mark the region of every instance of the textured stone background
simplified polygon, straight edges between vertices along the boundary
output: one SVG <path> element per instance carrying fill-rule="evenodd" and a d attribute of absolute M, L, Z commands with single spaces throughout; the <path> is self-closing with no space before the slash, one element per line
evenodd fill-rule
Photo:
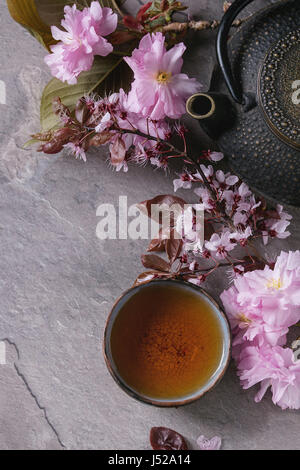
<path fill-rule="evenodd" d="M 0 340 L 4 340 L 7 348 L 7 365 L 0 365 L 0 449 L 149 449 L 148 434 L 151 426 L 169 426 L 184 434 L 194 446 L 198 434 L 223 436 L 223 449 L 297 449 L 300 442 L 299 412 L 284 411 L 274 406 L 268 396 L 259 404 L 254 403 L 255 390 L 244 391 L 240 388 L 233 364 L 221 384 L 212 392 L 194 404 L 178 409 L 158 409 L 138 403 L 121 392 L 107 372 L 101 352 L 101 339 L 106 318 L 115 298 L 130 285 L 141 269 L 139 258 L 146 245 L 146 241 L 99 241 L 95 234 L 97 205 L 107 202 L 117 204 L 119 195 L 127 195 L 130 204 L 158 194 L 172 191 L 172 178 L 151 169 L 131 168 L 128 174 L 114 173 L 107 167 L 107 151 L 91 155 L 86 164 L 64 155 L 46 157 L 31 150 L 21 150 L 30 133 L 39 130 L 38 106 L 43 87 L 51 77 L 43 62 L 44 50 L 28 33 L 10 19 L 4 0 L 0 0 L 1 78 L 7 85 L 7 104 L 0 104 L 0 259 L 1 265 L 0 288 Z M 207 85 L 214 61 L 214 33 L 204 33 L 193 36 L 193 47 L 188 53 L 186 70 Z M 222 0 L 194 0 L 190 2 L 190 14 L 198 18 L 219 18 L 222 13 Z M 299 216 L 294 218 L 292 227 L 293 235 L 288 242 L 274 244 L 268 251 L 273 254 L 282 248 L 299 248 Z M 216 297 L 225 286 L 221 276 L 216 276 L 207 287 Z M 252 10 L 272 3 L 266 0 L 256 1 Z M 203 145 L 203 137 L 198 134 L 195 145 Z"/>

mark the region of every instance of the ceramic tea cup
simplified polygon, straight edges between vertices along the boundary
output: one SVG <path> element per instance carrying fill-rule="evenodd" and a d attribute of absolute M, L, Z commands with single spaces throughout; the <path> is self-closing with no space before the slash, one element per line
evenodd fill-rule
<path fill-rule="evenodd" d="M 187 282 L 175 280 L 155 280 L 136 286 L 128 290 L 115 302 L 107 321 L 104 337 L 104 356 L 109 371 L 116 382 L 127 394 L 136 399 L 155 406 L 168 407 L 184 405 L 197 400 L 214 387 L 223 376 L 230 360 L 231 338 L 229 323 L 223 311 L 205 290 Z"/>

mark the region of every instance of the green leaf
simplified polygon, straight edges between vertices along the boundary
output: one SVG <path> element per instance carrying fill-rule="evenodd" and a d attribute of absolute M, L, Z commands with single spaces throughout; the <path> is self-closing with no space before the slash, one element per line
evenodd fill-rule
<path fill-rule="evenodd" d="M 29 148 L 30 147 L 35 144 L 40 144 L 41 142 L 40 140 L 33 138 L 24 143 L 22 148 L 25 149 Z"/>
<path fill-rule="evenodd" d="M 56 42 L 52 37 L 50 27 L 46 24 L 43 21 L 40 17 L 36 8 L 35 0 L 7 0 L 7 4 L 10 14 L 14 20 L 20 24 L 28 30 L 32 35 L 38 39 L 41 44 L 48 49 L 50 45 Z"/>
<path fill-rule="evenodd" d="M 35 0 L 37 10 L 41 19 L 49 26 L 55 25 L 56 26 L 60 26 L 61 21 L 64 16 L 64 7 L 69 4 L 76 3 L 75 1 L 73 2 L 66 0 Z"/>
<path fill-rule="evenodd" d="M 118 56 L 112 54 L 107 57 L 97 57 L 91 70 L 80 74 L 77 84 L 73 85 L 69 85 L 56 79 L 51 80 L 44 90 L 42 98 L 40 111 L 42 130 L 47 131 L 56 127 L 59 123 L 58 117 L 54 115 L 52 108 L 52 102 L 55 97 L 60 97 L 63 104 L 69 107 L 72 112 L 74 111 L 77 101 L 86 94 L 94 92 L 102 96 L 111 92 L 119 91 L 122 86 L 128 92 L 131 80 L 131 70 L 123 60 Z"/>

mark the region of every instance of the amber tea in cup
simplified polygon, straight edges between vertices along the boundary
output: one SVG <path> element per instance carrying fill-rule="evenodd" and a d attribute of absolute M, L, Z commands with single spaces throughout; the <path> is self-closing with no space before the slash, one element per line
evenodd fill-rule
<path fill-rule="evenodd" d="M 211 388 L 223 373 L 228 362 L 230 346 L 230 333 L 226 318 L 217 305 L 203 290 L 189 284 L 177 281 L 154 281 L 131 289 L 115 305 L 108 321 L 105 337 L 105 355 L 110 371 L 119 384 L 129 393 L 135 397 L 153 404 L 164 406 L 183 404 L 194 400 Z"/>

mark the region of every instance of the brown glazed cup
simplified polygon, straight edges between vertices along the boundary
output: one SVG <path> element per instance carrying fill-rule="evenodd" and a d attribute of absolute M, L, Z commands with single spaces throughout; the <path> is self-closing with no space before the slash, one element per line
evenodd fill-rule
<path fill-rule="evenodd" d="M 106 364 L 110 373 L 115 381 L 127 394 L 136 399 L 145 403 L 161 407 L 176 407 L 190 403 L 198 399 L 213 388 L 223 377 L 230 361 L 231 351 L 231 335 L 229 323 L 225 314 L 217 303 L 205 290 L 185 281 L 173 280 L 154 280 L 147 283 L 141 284 L 131 288 L 124 293 L 115 303 L 108 318 L 105 329 L 103 347 Z M 178 288 L 191 289 L 195 292 L 211 306 L 221 328 L 223 340 L 223 350 L 221 359 L 218 366 L 213 374 L 207 382 L 193 394 L 174 399 L 157 399 L 150 396 L 143 395 L 131 387 L 124 381 L 115 364 L 113 358 L 110 339 L 113 326 L 115 320 L 121 311 L 123 306 L 130 300 L 135 293 L 142 289 L 147 289 L 151 284 L 163 284 L 164 285 L 173 284 L 177 284 Z"/>

